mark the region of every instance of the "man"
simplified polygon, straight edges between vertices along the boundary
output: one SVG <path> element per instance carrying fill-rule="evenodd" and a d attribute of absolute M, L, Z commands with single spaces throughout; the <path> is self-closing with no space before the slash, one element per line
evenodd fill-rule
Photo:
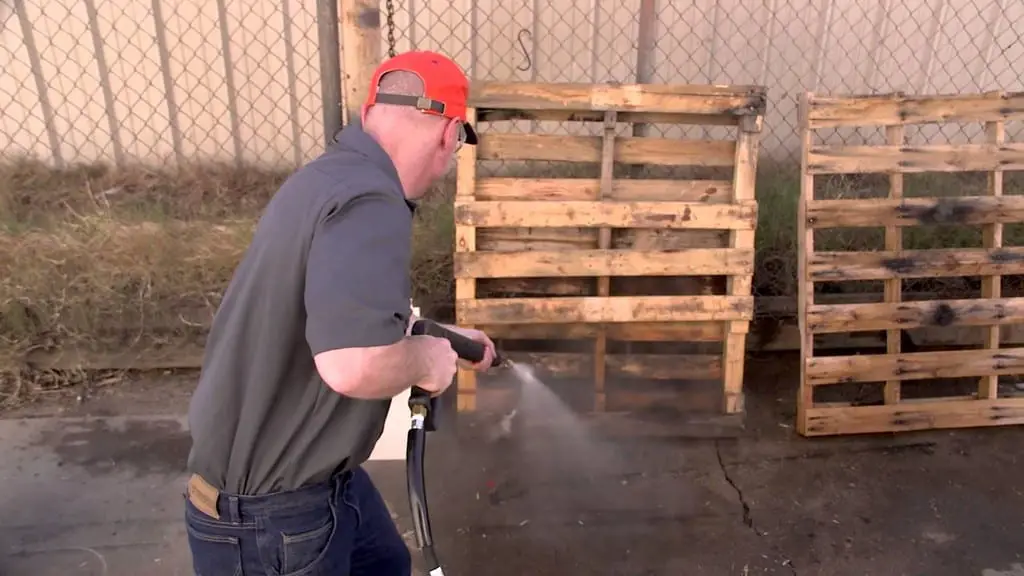
<path fill-rule="evenodd" d="M 453 382 L 458 359 L 446 339 L 408 335 L 411 318 L 409 267 L 414 204 L 452 167 L 460 145 L 477 143 L 475 131 L 464 121 L 469 81 L 454 62 L 437 53 L 413 52 L 397 56 L 378 67 L 359 125 L 348 125 L 324 154 L 293 174 L 271 200 L 213 321 L 200 380 L 188 413 L 192 436 L 186 504 L 186 521 L 194 568 L 199 576 L 267 575 L 284 576 L 409 576 L 410 556 L 378 491 L 361 467 L 381 434 L 392 397 L 415 385 L 439 395 Z M 486 370 L 494 356 L 494 344 L 480 331 L 455 329 L 487 345 L 486 357 L 473 369 Z"/>

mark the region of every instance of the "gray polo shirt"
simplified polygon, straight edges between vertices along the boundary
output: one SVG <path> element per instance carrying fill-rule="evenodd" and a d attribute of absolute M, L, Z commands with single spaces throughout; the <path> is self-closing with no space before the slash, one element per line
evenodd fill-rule
<path fill-rule="evenodd" d="M 312 359 L 318 352 L 345 347 L 365 347 L 391 344 L 403 338 L 410 314 L 410 266 L 413 205 L 405 199 L 395 167 L 386 152 L 357 125 L 347 126 L 324 154 L 292 174 L 268 204 L 249 247 L 225 293 L 209 332 L 200 380 L 190 404 L 189 421 L 193 443 L 187 467 L 226 492 L 251 495 L 292 489 L 328 479 L 334 472 L 358 466 L 368 458 L 382 431 L 391 400 L 370 401 L 344 397 L 323 384 Z"/>

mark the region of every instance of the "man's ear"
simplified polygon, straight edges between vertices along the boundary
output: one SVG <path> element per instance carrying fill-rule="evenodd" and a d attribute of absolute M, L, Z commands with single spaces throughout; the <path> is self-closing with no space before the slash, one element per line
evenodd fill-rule
<path fill-rule="evenodd" d="M 443 143 L 446 149 L 453 149 L 458 145 L 459 131 L 459 121 L 456 119 L 447 119 L 444 134 L 444 139 Z"/>

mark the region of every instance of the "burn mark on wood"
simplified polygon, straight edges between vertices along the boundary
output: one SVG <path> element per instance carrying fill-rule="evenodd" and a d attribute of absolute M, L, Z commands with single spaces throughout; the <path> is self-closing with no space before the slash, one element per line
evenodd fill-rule
<path fill-rule="evenodd" d="M 989 259 L 994 263 L 1002 264 L 1007 263 L 1014 263 L 1024 261 L 1024 252 L 1002 249 L 997 249 L 990 252 Z"/>
<path fill-rule="evenodd" d="M 742 314 L 748 312 L 749 306 L 745 302 L 738 300 L 732 303 L 730 307 L 733 311 Z"/>
<path fill-rule="evenodd" d="M 715 186 L 708 186 L 705 190 L 701 195 L 699 199 L 700 202 L 709 202 L 713 197 L 719 193 L 719 189 Z"/>
<path fill-rule="evenodd" d="M 934 309 L 931 320 L 933 324 L 943 327 L 949 326 L 955 322 L 957 318 L 957 312 L 948 304 L 943 302 L 938 304 Z"/>
<path fill-rule="evenodd" d="M 933 206 L 917 206 L 902 204 L 895 209 L 901 218 L 916 220 L 922 224 L 952 224 L 966 222 L 977 209 L 971 202 L 967 202 L 957 199 L 944 199 L 936 201 Z M 900 166 L 911 166 L 912 162 L 900 162 Z"/>
<path fill-rule="evenodd" d="M 766 112 L 767 106 L 767 94 L 762 91 L 750 91 L 748 95 L 749 100 L 742 105 L 726 110 L 726 113 L 735 116 L 757 116 L 762 115 Z"/>
<path fill-rule="evenodd" d="M 882 266 L 896 274 L 910 274 L 917 268 L 918 264 L 916 260 L 912 258 L 902 257 L 896 258 L 887 258 L 882 260 Z"/>

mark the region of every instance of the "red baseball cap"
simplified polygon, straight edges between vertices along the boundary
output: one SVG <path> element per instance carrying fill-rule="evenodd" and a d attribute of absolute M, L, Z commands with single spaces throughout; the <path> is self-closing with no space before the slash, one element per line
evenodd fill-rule
<path fill-rule="evenodd" d="M 367 107 L 377 103 L 410 106 L 426 113 L 461 120 L 466 133 L 465 143 L 474 145 L 478 142 L 475 130 L 466 120 L 466 114 L 469 89 L 469 81 L 460 67 L 448 57 L 433 51 L 409 51 L 395 56 L 381 63 L 374 73 L 366 103 Z M 380 80 L 384 74 L 396 71 L 403 71 L 416 74 L 423 83 L 424 91 L 421 97 L 378 92 Z"/>

